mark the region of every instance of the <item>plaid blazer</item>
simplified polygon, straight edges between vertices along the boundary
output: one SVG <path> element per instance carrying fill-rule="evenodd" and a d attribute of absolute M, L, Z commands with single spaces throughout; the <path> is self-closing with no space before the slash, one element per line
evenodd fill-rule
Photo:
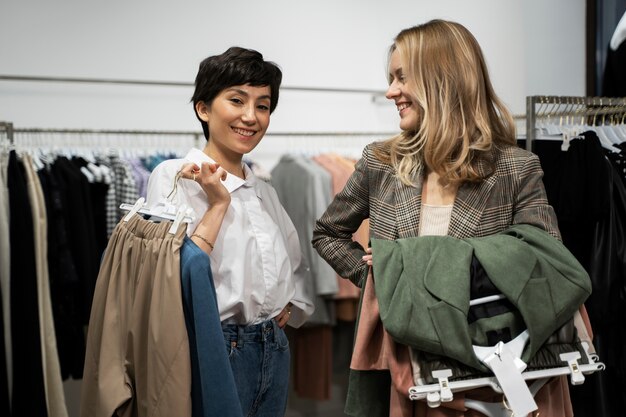
<path fill-rule="evenodd" d="M 364 219 L 370 218 L 370 237 L 391 240 L 417 236 L 419 229 L 423 175 L 423 170 L 417 173 L 417 186 L 406 186 L 397 178 L 395 169 L 390 165 L 382 162 L 374 156 L 374 149 L 384 146 L 382 142 L 375 142 L 366 146 L 363 153 L 345 187 L 334 199 L 315 226 L 312 243 L 322 258 L 328 262 L 340 276 L 348 278 L 357 285 L 361 287 L 367 276 L 367 265 L 361 260 L 366 251 L 359 243 L 353 241 L 352 236 Z M 453 207 L 447 235 L 459 238 L 481 237 L 498 233 L 515 224 L 530 224 L 540 228 L 559 239 L 560 235 L 554 210 L 548 203 L 542 179 L 543 174 L 538 157 L 530 152 L 514 146 L 495 146 L 491 156 L 495 165 L 493 173 L 480 183 L 465 183 L 459 187 Z M 485 162 L 478 166 L 480 173 L 486 173 L 488 168 Z"/>

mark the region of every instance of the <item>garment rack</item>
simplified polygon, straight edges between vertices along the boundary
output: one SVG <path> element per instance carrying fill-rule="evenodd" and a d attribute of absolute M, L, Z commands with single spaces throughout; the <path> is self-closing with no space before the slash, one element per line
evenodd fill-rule
<path fill-rule="evenodd" d="M 12 128 L 12 132 L 17 133 L 42 133 L 65 134 L 115 134 L 122 135 L 126 134 L 131 135 L 190 135 L 200 138 L 203 134 L 196 131 L 158 130 L 119 130 L 97 129 L 82 129 L 60 128 Z M 373 136 L 390 137 L 399 133 L 397 132 L 311 132 L 267 132 L 264 136 Z"/>
<path fill-rule="evenodd" d="M 0 75 L 0 80 L 11 81 L 38 82 L 52 82 L 75 83 L 100 84 L 142 85 L 147 86 L 182 87 L 193 87 L 195 83 L 187 82 L 165 81 L 135 80 L 119 79 L 88 78 L 70 77 L 33 76 Z M 382 90 L 351 88 L 317 87 L 293 86 L 281 86 L 280 90 L 293 91 L 320 92 L 347 93 L 366 94 L 370 94 L 374 96 L 382 96 L 386 92 Z"/>
<path fill-rule="evenodd" d="M 91 146 L 93 140 L 100 141 L 98 146 L 107 148 L 126 147 L 132 148 L 147 146 L 162 147 L 175 142 L 179 148 L 189 146 L 203 148 L 205 141 L 202 132 L 188 130 L 126 130 L 55 128 L 13 128 L 14 135 L 13 144 L 33 148 L 48 146 L 49 141 L 40 142 L 48 135 L 62 135 L 59 139 L 67 146 L 76 147 Z M 355 131 L 337 132 L 329 131 L 323 132 L 306 131 L 302 132 L 267 132 L 265 138 L 254 151 L 254 157 L 264 166 L 275 166 L 277 155 L 294 152 L 305 155 L 323 152 L 332 152 L 345 154 L 357 159 L 361 156 L 364 144 L 376 140 L 381 140 L 395 136 L 399 132 L 361 132 Z M 180 141 L 176 138 L 193 140 L 193 145 L 186 141 Z M 55 146 L 60 146 L 59 141 L 54 141 Z M 75 142 L 78 137 L 80 142 Z M 159 143 L 154 143 L 153 138 Z"/>
<path fill-rule="evenodd" d="M 8 140 L 11 145 L 14 143 L 14 135 L 13 137 L 14 131 L 13 124 L 9 122 L 0 121 L 0 131 L 2 131 L 6 132 L 6 136 Z"/>
<path fill-rule="evenodd" d="M 536 138 L 536 127 L 538 119 L 545 118 L 553 119 L 557 118 L 561 121 L 565 118 L 595 119 L 599 116 L 614 115 L 619 114 L 623 117 L 626 113 L 626 98 L 596 97 L 572 96 L 528 96 L 526 102 L 527 107 L 526 114 L 526 149 L 532 152 L 532 146 L 533 142 Z"/>

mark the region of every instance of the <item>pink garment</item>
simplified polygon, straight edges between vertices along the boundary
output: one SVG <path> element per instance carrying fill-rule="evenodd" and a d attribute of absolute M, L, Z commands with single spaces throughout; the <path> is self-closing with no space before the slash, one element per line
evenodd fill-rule
<path fill-rule="evenodd" d="M 346 159 L 334 154 L 320 154 L 311 159 L 331 174 L 333 197 L 343 189 L 350 176 L 354 171 L 354 162 Z M 337 275 L 338 285 L 338 291 L 334 298 L 337 299 L 358 299 L 360 295 L 360 289 L 350 281 Z M 365 220 L 353 236 L 353 240 L 358 241 L 363 247 L 367 247 L 369 240 L 369 221 Z"/>

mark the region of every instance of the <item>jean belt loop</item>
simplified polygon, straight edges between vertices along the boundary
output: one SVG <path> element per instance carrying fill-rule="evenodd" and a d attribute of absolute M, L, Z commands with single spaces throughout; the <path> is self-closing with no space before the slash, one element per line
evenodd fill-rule
<path fill-rule="evenodd" d="M 273 329 L 273 341 L 276 343 L 278 343 L 278 336 L 280 329 L 277 320 L 273 319 L 271 319 L 271 321 Z"/>
<path fill-rule="evenodd" d="M 237 330 L 237 345 L 239 348 L 243 348 L 244 343 L 244 339 L 245 325 L 238 325 L 236 326 Z"/>

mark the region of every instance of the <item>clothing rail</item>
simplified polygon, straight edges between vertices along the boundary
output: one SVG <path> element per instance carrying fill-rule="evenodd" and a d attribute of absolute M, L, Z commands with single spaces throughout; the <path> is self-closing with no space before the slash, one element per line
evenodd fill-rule
<path fill-rule="evenodd" d="M 169 131 L 165 130 L 161 131 L 155 130 L 118 130 L 96 129 L 73 129 L 39 128 L 11 128 L 14 133 L 43 133 L 66 134 L 92 134 L 143 135 L 192 135 L 199 138 L 203 134 L 196 131 Z M 372 136 L 391 137 L 399 132 L 267 132 L 265 136 Z"/>
<path fill-rule="evenodd" d="M 194 83 L 188 82 L 164 81 L 137 80 L 115 79 L 90 78 L 68 77 L 33 76 L 0 75 L 0 80 L 11 81 L 38 82 L 52 82 L 75 83 L 102 84 L 112 84 L 135 85 L 154 86 L 177 87 L 189 87 L 194 86 Z M 280 90 L 291 91 L 322 92 L 343 93 L 370 94 L 375 96 L 384 95 L 386 91 L 370 89 L 321 87 L 289 86 L 281 86 Z"/>
<path fill-rule="evenodd" d="M 579 118 L 582 120 L 592 117 L 594 124 L 598 116 L 615 115 L 626 115 L 626 98 L 596 97 L 572 96 L 528 96 L 526 102 L 527 106 L 526 115 L 526 149 L 532 152 L 532 145 L 536 135 L 535 130 L 538 119 L 543 118 L 559 118 L 561 121 L 564 118 Z"/>
<path fill-rule="evenodd" d="M 6 136 L 10 144 L 13 144 L 14 136 L 13 138 L 14 131 L 13 124 L 9 122 L 6 122 L 0 121 L 0 131 L 4 131 L 6 132 Z"/>

